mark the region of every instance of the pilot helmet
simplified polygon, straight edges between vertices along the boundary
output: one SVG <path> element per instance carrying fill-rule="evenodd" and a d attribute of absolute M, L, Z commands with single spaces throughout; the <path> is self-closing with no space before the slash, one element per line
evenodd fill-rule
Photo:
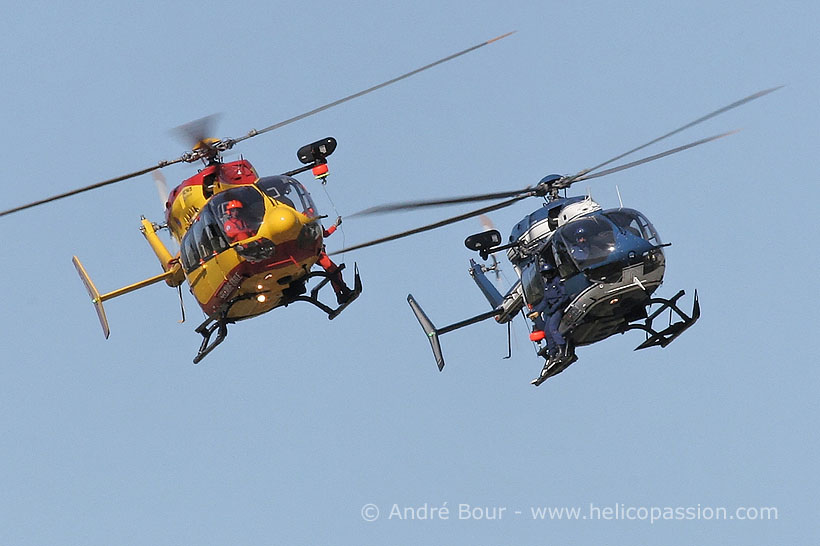
<path fill-rule="evenodd" d="M 575 240 L 577 243 L 581 243 L 586 242 L 586 231 L 584 227 L 578 227 L 575 232 Z"/>

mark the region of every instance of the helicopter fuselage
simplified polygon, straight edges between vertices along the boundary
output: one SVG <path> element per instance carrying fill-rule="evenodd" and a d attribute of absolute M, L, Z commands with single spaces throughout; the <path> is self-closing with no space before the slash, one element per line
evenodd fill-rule
<path fill-rule="evenodd" d="M 545 212 L 536 212 L 523 221 L 531 226 L 519 234 L 512 231 L 524 251 L 509 254 L 516 269 L 520 271 L 527 305 L 532 307 L 538 303 L 543 292 L 543 282 L 535 277 L 545 265 L 557 271 L 563 282 L 571 302 L 564 312 L 559 331 L 571 338 L 576 346 L 591 344 L 625 330 L 629 323 L 647 317 L 646 308 L 654 292 L 662 283 L 665 270 L 665 260 L 659 236 L 647 218 L 636 210 L 624 208 L 603 210 L 588 199 L 575 198 L 561 203 L 548 203 Z M 577 216 L 566 218 L 563 211 L 585 205 L 588 211 Z M 549 228 L 553 217 L 560 225 L 543 234 L 544 227 Z M 535 221 L 544 214 L 547 218 L 547 224 Z"/>
<path fill-rule="evenodd" d="M 647 309 L 651 304 L 664 302 L 651 296 L 663 281 L 665 261 L 659 237 L 649 221 L 639 211 L 623 208 L 604 210 L 590 199 L 581 198 L 553 199 L 526 217 L 513 228 L 507 245 L 499 246 L 495 252 L 505 249 L 519 279 L 503 296 L 486 275 L 487 268 L 471 259 L 470 275 L 493 308 L 489 311 L 440 328 L 435 326 L 412 295 L 407 299 L 428 338 L 440 370 L 445 366 L 439 341 L 440 335 L 492 317 L 499 323 L 509 323 L 523 309 L 533 310 L 544 297 L 545 280 L 542 271 L 557 272 L 569 298 L 558 329 L 574 346 L 589 345 L 615 334 L 639 327 L 652 336 L 652 344 L 666 345 L 696 319 L 685 319 L 684 324 L 660 333 L 653 331 Z M 475 251 L 475 242 L 481 239 L 481 233 L 467 238 L 472 244 L 467 246 Z M 648 320 L 642 327 L 633 324 L 641 319 Z M 483 257 L 494 251 L 483 247 Z M 584 235 L 583 240 L 578 240 L 579 231 Z"/>
<path fill-rule="evenodd" d="M 210 165 L 182 183 L 170 193 L 166 207 L 166 222 L 173 237 L 180 243 L 180 254 L 174 259 L 183 271 L 191 292 L 204 312 L 210 317 L 220 316 L 224 319 L 234 321 L 257 316 L 289 302 L 289 290 L 295 294 L 302 289 L 301 283 L 319 258 L 323 242 L 323 230 L 310 195 L 301 183 L 291 177 L 282 175 L 260 178 L 247 159 L 228 163 Z"/>
<path fill-rule="evenodd" d="M 471 262 L 471 275 L 492 306 L 502 311 L 495 317 L 498 322 L 509 322 L 524 306 L 531 310 L 542 300 L 544 284 L 541 273 L 545 266 L 559 273 L 570 300 L 558 330 L 571 339 L 575 345 L 588 345 L 625 330 L 630 322 L 644 318 L 653 293 L 662 283 L 665 270 L 665 260 L 660 239 L 652 224 L 637 210 L 623 208 L 603 210 L 592 201 L 581 197 L 553 200 L 527 216 L 514 227 L 509 238 L 511 246 L 507 253 L 519 279 L 503 297 L 484 276 L 480 265 Z M 587 211 L 572 217 L 560 216 L 570 206 Z M 584 234 L 583 241 L 578 241 L 578 233 Z"/>

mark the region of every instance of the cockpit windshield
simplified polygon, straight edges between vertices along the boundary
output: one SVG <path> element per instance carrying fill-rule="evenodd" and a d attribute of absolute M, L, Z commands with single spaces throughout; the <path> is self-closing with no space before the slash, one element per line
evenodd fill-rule
<path fill-rule="evenodd" d="M 229 189 L 214 196 L 205 207 L 209 210 L 218 221 L 222 231 L 228 241 L 232 243 L 252 237 L 256 234 L 263 220 L 265 205 L 261 195 L 253 188 L 245 186 Z"/>
<path fill-rule="evenodd" d="M 295 209 L 310 217 L 314 217 L 318 215 L 316 208 L 309 194 L 302 184 L 297 179 L 282 175 L 276 175 L 262 178 L 256 182 L 256 186 L 260 188 L 266 195 L 277 201 Z"/>
<path fill-rule="evenodd" d="M 615 249 L 615 239 L 611 224 L 603 218 L 595 216 L 573 221 L 559 228 L 557 234 L 564 260 L 558 255 L 559 261 L 566 261 L 567 256 L 574 262 L 578 270 L 582 271 L 606 260 Z"/>
<path fill-rule="evenodd" d="M 243 186 L 224 191 L 214 196 L 202 209 L 182 239 L 181 246 L 181 256 L 184 269 L 190 271 L 229 247 L 232 243 L 252 237 L 256 234 L 263 220 L 265 209 L 265 203 L 261 194 L 252 187 Z"/>

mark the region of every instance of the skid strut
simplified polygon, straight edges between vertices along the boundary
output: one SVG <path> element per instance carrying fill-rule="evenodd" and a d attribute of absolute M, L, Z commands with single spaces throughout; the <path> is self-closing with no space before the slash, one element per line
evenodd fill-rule
<path fill-rule="evenodd" d="M 333 319 L 360 295 L 362 291 L 362 284 L 357 266 L 354 263 L 354 287 L 345 301 L 334 308 L 327 305 L 318 300 L 318 293 L 331 279 L 331 275 L 323 271 L 312 272 L 305 277 L 302 282 L 315 277 L 322 277 L 322 281 L 311 290 L 309 295 L 304 295 L 297 292 L 286 299 L 282 304 L 287 305 L 296 301 L 304 301 L 312 304 L 327 313 L 329 319 Z M 209 317 L 194 330 L 204 337 L 193 363 L 197 364 L 227 338 L 227 325 L 235 323 L 235 320 L 227 319 L 228 312 L 233 304 L 242 299 L 253 296 L 251 294 L 233 300 L 226 305 L 218 317 Z M 344 264 L 340 264 L 338 270 L 344 269 Z M 304 291 L 303 283 L 298 289 Z"/>
<path fill-rule="evenodd" d="M 658 298 L 649 299 L 649 305 L 660 304 L 659 308 L 646 317 L 643 324 L 633 324 L 624 329 L 624 332 L 635 329 L 643 330 L 647 335 L 647 339 L 634 349 L 638 350 L 656 346 L 665 347 L 696 322 L 701 314 L 697 290 L 695 290 L 693 308 L 691 316 L 683 312 L 677 305 L 677 301 L 686 293 L 682 289 L 670 299 Z M 665 329 L 658 331 L 653 328 L 653 322 L 668 308 L 670 312 L 669 324 Z M 682 320 L 672 323 L 672 313 Z"/>
<path fill-rule="evenodd" d="M 296 301 L 303 301 L 312 304 L 325 312 L 330 320 L 334 319 L 338 315 L 362 293 L 362 284 L 357 266 L 354 262 L 354 287 L 347 300 L 340 304 L 335 309 L 318 300 L 318 292 L 331 281 L 332 275 L 324 271 L 316 271 L 312 272 L 305 277 L 305 281 L 315 277 L 321 277 L 322 279 L 316 286 L 312 288 L 309 295 L 305 295 L 301 294 L 293 296 L 287 304 Z M 345 268 L 345 264 L 340 264 L 337 271 L 340 272 Z"/>
<path fill-rule="evenodd" d="M 208 318 L 194 330 L 203 336 L 203 340 L 197 354 L 193 360 L 194 365 L 198 363 L 214 349 L 225 340 L 227 333 L 227 324 L 230 323 L 223 318 L 216 319 Z M 212 342 L 211 338 L 216 331 L 217 336 Z"/>

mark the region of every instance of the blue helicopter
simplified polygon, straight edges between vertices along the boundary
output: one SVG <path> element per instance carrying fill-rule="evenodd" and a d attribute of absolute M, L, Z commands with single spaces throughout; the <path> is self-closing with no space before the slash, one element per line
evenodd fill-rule
<path fill-rule="evenodd" d="M 706 138 L 631 162 L 600 170 L 624 157 L 734 108 L 779 89 L 775 87 L 754 94 L 712 112 L 649 142 L 574 175 L 550 175 L 541 179 L 537 185 L 519 190 L 432 200 L 401 202 L 369 208 L 356 215 L 383 213 L 477 201 L 507 199 L 499 203 L 424 226 L 343 249 L 349 251 L 390 241 L 498 210 L 530 197 L 542 198 L 543 204 L 514 226 L 505 245 L 499 230 L 491 229 L 466 237 L 465 245 L 484 260 L 504 250 L 519 280 L 503 295 L 485 273 L 498 268 L 496 259 L 490 267 L 471 259 L 469 273 L 491 306 L 491 310 L 440 328 L 436 327 L 412 295 L 406 299 L 430 342 L 439 371 L 445 367 L 439 337 L 444 334 L 490 318 L 507 326 L 519 312 L 524 312 L 534 325 L 530 339 L 536 343 L 538 355 L 545 359 L 542 371 L 531 383 L 537 386 L 564 370 L 578 359 L 574 348 L 595 343 L 616 334 L 638 329 L 645 333 L 645 339 L 635 350 L 656 346 L 666 347 L 700 318 L 700 306 L 696 290 L 691 312 L 686 314 L 677 303 L 686 294 L 682 289 L 669 299 L 654 294 L 662 284 L 665 271 L 664 243 L 648 218 L 639 211 L 625 207 L 604 209 L 588 196 L 565 196 L 570 185 L 624 170 L 728 136 L 732 131 Z M 669 322 L 661 327 L 656 323 L 668 310 Z"/>

